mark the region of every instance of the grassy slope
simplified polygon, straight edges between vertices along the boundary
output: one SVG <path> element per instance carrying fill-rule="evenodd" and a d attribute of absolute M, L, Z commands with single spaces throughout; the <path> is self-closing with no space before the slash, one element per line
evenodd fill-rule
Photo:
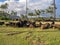
<path fill-rule="evenodd" d="M 55 31 L 51 29 L 45 30 L 41 31 L 43 30 L 40 30 L 40 28 L 30 28 L 32 29 L 28 28 L 18 28 L 6 27 L 2 28 L 4 27 L 0 27 L 0 45 L 35 45 L 39 44 L 37 43 L 38 42 L 40 41 L 41 43 L 40 44 L 42 45 L 46 44 L 44 45 L 60 45 L 60 31 L 59 30 L 55 30 Z M 27 32 L 21 33 L 13 35 L 6 35 L 8 34 L 4 32 L 8 32 L 10 31 L 14 32 L 15 31 L 27 31 Z M 28 32 L 29 31 L 31 30 L 33 33 L 31 33 L 32 35 L 28 38 L 26 39 L 27 36 L 31 34 L 28 34 Z M 35 44 L 34 43 L 32 44 L 33 41 L 35 41 Z M 38 40 L 38 36 L 40 40 L 38 41 Z"/>

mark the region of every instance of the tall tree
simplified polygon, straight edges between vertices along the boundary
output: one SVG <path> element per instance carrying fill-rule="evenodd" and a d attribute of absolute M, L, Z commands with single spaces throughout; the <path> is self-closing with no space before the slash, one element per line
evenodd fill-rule
<path fill-rule="evenodd" d="M 50 6 L 46 9 L 46 13 L 52 14 L 51 15 L 51 17 L 55 16 L 53 14 L 53 6 L 52 5 Z"/>
<path fill-rule="evenodd" d="M 54 19 L 53 18 L 54 22 L 56 18 L 56 12 L 57 6 L 56 8 L 55 0 L 53 0 L 53 2 L 46 10 L 47 13 L 51 13 L 51 15 Z"/>
<path fill-rule="evenodd" d="M 4 5 L 3 3 L 0 7 L 2 10 L 1 11 L 3 12 L 3 16 L 8 17 L 7 13 L 8 14 L 6 11 L 7 7 L 8 9 L 8 4 L 6 2 Z"/>
<path fill-rule="evenodd" d="M 4 5 L 3 3 L 0 7 L 3 11 L 8 8 L 8 4 L 6 2 Z"/>
<path fill-rule="evenodd" d="M 36 19 L 40 19 L 41 10 L 38 9 L 37 11 L 35 8 L 35 15 L 39 17 Z"/>
<path fill-rule="evenodd" d="M 36 10 L 35 8 L 35 11 L 36 15 L 40 15 L 41 14 L 41 10 Z"/>

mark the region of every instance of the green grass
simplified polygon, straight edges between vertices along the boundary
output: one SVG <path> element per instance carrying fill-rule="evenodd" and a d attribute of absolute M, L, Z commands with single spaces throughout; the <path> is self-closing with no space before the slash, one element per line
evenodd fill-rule
<path fill-rule="evenodd" d="M 0 45 L 39 45 L 37 44 L 44 45 L 60 45 L 60 31 L 56 29 L 55 30 L 53 29 L 47 29 L 43 30 L 39 28 L 20 28 L 10 27 L 0 26 Z M 14 32 L 22 32 L 24 33 L 20 33 L 12 35 L 8 35 L 8 33 L 13 33 Z M 26 32 L 23 32 L 24 31 Z"/>

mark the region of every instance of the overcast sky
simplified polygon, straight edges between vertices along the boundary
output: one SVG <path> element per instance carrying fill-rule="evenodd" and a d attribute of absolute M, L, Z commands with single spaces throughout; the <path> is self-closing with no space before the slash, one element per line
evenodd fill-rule
<path fill-rule="evenodd" d="M 25 12 L 26 8 L 26 0 L 0 0 L 0 5 L 6 3 L 8 3 L 9 4 L 8 9 L 9 11 L 13 10 L 18 12 L 18 14 L 21 13 Z M 53 0 L 27 0 L 28 4 L 28 8 L 31 10 L 38 9 L 45 9 L 51 4 Z M 59 17 L 60 13 L 60 0 L 56 0 L 57 11 L 56 15 L 57 13 L 57 17 Z"/>

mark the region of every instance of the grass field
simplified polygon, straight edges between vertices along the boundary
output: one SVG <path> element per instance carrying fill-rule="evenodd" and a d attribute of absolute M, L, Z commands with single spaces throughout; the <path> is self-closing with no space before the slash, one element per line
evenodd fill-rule
<path fill-rule="evenodd" d="M 18 28 L 12 27 L 0 26 L 0 45 L 60 45 L 60 31 L 57 29 L 47 29 L 43 30 L 39 28 Z"/>

